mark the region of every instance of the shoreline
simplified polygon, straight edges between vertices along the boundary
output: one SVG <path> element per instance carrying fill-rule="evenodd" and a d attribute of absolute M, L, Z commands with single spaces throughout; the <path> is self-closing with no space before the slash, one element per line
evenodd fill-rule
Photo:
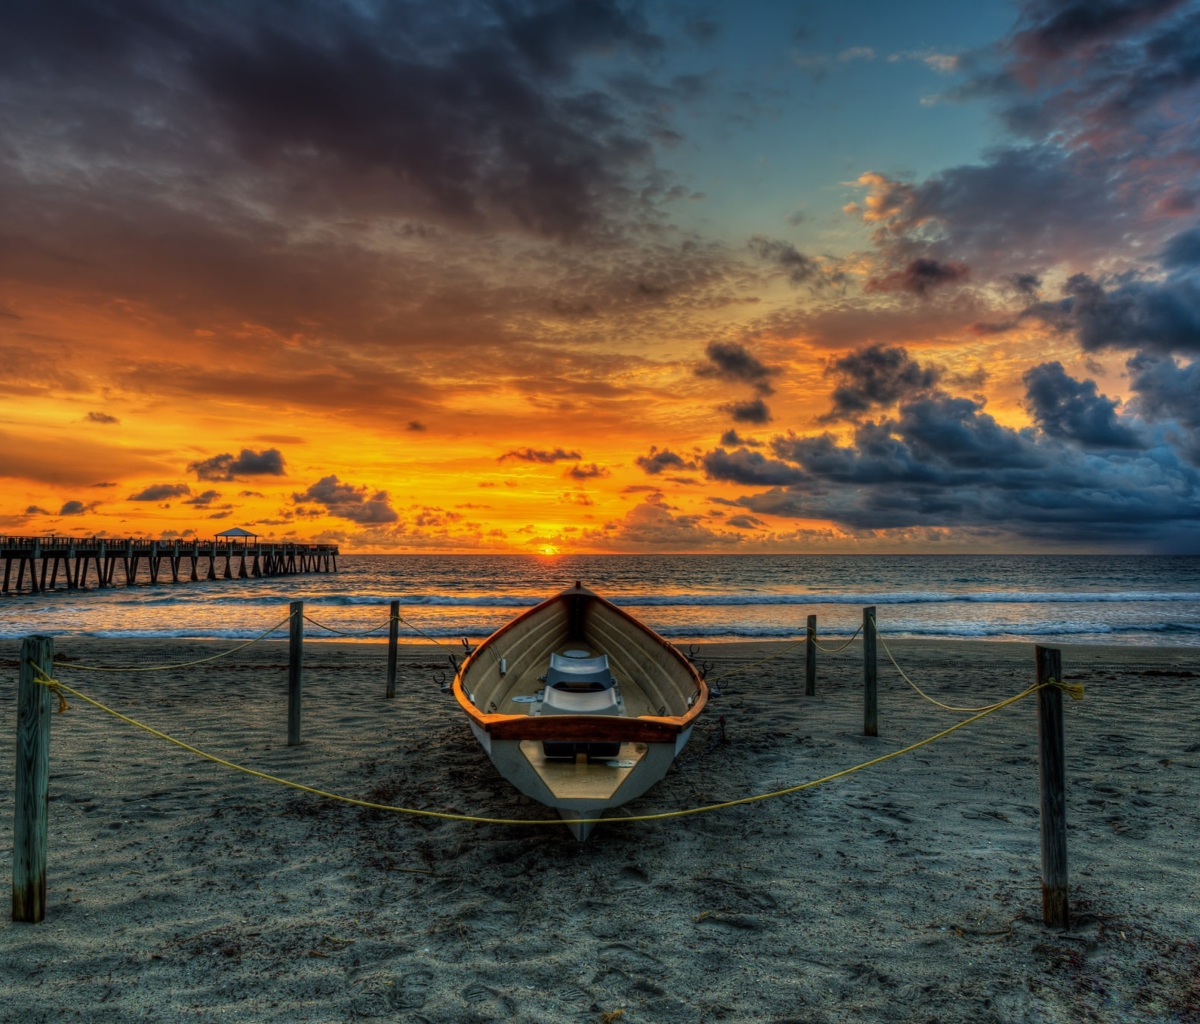
<path fill-rule="evenodd" d="M 1082 1015 L 1139 1022 L 1184 1018 L 1199 1005 L 1200 860 L 1191 823 L 1200 800 L 1200 650 L 1090 646 L 1064 651 L 1064 676 L 1085 682 L 1085 700 L 1066 702 L 1068 857 L 1074 928 L 1066 934 L 1041 926 L 1034 710 L 1024 702 L 911 754 L 798 795 L 662 823 L 604 824 L 582 845 L 499 777 L 437 680 L 447 652 L 428 644 L 402 646 L 396 700 L 383 698 L 386 645 L 321 641 L 305 659 L 303 745 L 286 747 L 286 646 L 266 641 L 191 670 L 132 675 L 60 672 L 66 681 L 129 715 L 238 763 L 349 796 L 467 814 L 548 819 L 546 827 L 489 826 L 409 818 L 330 803 L 217 767 L 111 719 L 80 701 L 52 719 L 47 921 L 35 926 L 0 921 L 0 997 L 14 1020 L 180 1020 L 326 1021 L 335 1020 L 590 1022 L 623 1009 L 622 1024 L 811 1020 L 1070 1021 Z M 804 645 L 749 672 L 728 675 L 666 779 L 623 810 L 630 815 L 689 807 L 773 790 L 833 772 L 909 744 L 957 720 L 916 697 L 879 650 L 879 738 L 862 737 L 862 649 L 819 656 L 817 697 L 802 698 Z M 1033 647 L 995 641 L 888 641 L 913 680 L 940 698 L 995 699 L 1033 681 Z M 95 664 L 147 664 L 212 654 L 214 641 L 71 639 L 55 642 L 58 654 Z M 16 641 L 0 644 L 0 764 L 13 764 Z M 724 673 L 780 643 L 705 644 L 696 655 Z M 0 785 L 0 861 L 11 857 L 12 789 Z"/>

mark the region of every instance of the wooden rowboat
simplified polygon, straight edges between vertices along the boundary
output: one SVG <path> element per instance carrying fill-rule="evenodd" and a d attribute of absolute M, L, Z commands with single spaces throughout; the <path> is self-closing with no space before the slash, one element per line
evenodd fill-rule
<path fill-rule="evenodd" d="M 462 664 L 453 682 L 453 693 L 467 715 L 471 729 L 501 774 L 524 794 L 559 811 L 578 840 L 586 839 L 594 826 L 577 821 L 596 817 L 637 797 L 662 778 L 691 735 L 694 722 L 706 705 L 709 690 L 692 665 L 674 646 L 620 608 L 578 584 L 522 613 L 489 637 Z"/>

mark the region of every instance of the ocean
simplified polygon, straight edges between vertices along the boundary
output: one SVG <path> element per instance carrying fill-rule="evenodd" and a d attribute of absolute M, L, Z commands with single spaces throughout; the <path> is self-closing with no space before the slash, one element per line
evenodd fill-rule
<path fill-rule="evenodd" d="M 0 639 L 32 634 L 131 637 L 251 638 L 286 617 L 288 601 L 303 599 L 310 617 L 344 632 L 383 628 L 390 599 L 402 602 L 402 640 L 421 640 L 418 629 L 431 636 L 482 638 L 527 606 L 578 580 L 627 609 L 668 638 L 683 642 L 803 636 L 806 614 L 816 613 L 821 635 L 849 634 L 861 620 L 861 606 L 875 604 L 880 631 L 889 636 L 1200 646 L 1200 557 L 1144 556 L 879 556 L 798 555 L 794 556 L 614 555 L 596 556 L 352 555 L 339 558 L 339 573 L 20 595 L 0 599 Z M 309 623 L 305 639 L 336 638 Z"/>

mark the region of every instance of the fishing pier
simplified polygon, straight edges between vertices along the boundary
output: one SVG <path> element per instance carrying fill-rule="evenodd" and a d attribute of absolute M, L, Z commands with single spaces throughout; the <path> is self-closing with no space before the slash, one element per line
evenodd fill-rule
<path fill-rule="evenodd" d="M 136 585 L 270 577 L 337 571 L 338 545 L 321 544 L 262 544 L 255 538 L 221 537 L 206 541 L 159 541 L 135 539 L 0 536 L 0 556 L 4 566 L 1 593 L 37 593 L 64 587 L 68 590 Z"/>

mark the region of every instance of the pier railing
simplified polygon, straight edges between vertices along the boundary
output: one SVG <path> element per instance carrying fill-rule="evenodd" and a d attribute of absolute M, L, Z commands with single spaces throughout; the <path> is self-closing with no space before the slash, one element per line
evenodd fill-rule
<path fill-rule="evenodd" d="M 38 537 L 0 536 L 0 559 L 5 563 L 0 593 L 39 592 L 58 589 L 61 577 L 65 589 L 99 588 L 207 580 L 262 577 L 337 571 L 338 546 L 329 544 L 267 543 L 231 540 L 151 540 L 132 538 L 45 536 Z"/>

